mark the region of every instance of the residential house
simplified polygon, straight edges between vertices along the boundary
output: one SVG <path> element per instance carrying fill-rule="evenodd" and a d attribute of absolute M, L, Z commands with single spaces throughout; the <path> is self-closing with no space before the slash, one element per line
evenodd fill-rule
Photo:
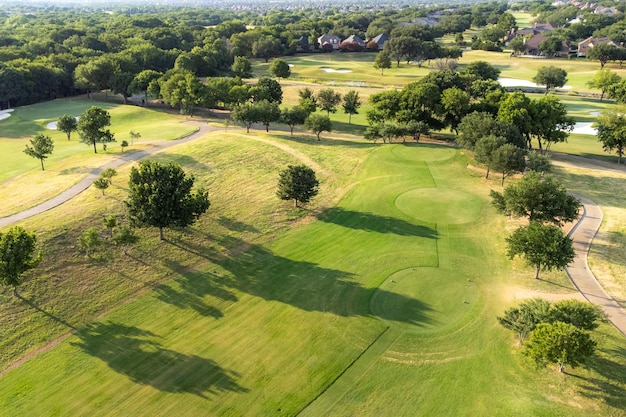
<path fill-rule="evenodd" d="M 505 34 L 504 42 L 506 46 L 513 38 L 518 36 L 525 37 L 531 37 L 548 32 L 552 31 L 556 28 L 549 23 L 535 23 L 532 28 L 526 28 L 515 30 L 517 29 L 513 28 Z"/>
<path fill-rule="evenodd" d="M 596 45 L 604 44 L 608 44 L 614 46 L 618 46 L 610 39 L 605 37 L 601 38 L 595 38 L 592 36 L 578 43 L 577 54 L 578 57 L 585 57 L 589 49 Z"/>
<path fill-rule="evenodd" d="M 539 46 L 542 42 L 548 38 L 547 34 L 541 33 L 526 40 L 525 44 L 525 50 L 524 54 L 527 55 L 539 56 L 543 56 L 543 54 L 540 50 Z M 568 56 L 570 49 L 566 42 L 562 41 L 561 44 L 561 49 L 556 52 L 553 56 L 555 57 Z"/>
<path fill-rule="evenodd" d="M 361 47 L 365 49 L 366 45 L 365 41 L 356 35 L 352 35 L 342 41 L 341 43 L 350 43 L 357 44 Z"/>
<path fill-rule="evenodd" d="M 341 42 L 341 39 L 337 36 L 328 34 L 324 34 L 318 38 L 318 43 L 323 49 L 324 45 L 331 45 L 333 50 L 339 49 L 338 48 Z"/>
<path fill-rule="evenodd" d="M 389 39 L 389 37 L 385 34 L 384 33 L 372 38 L 371 42 L 375 42 L 378 46 L 378 50 L 382 50 L 384 49 L 384 45 Z"/>

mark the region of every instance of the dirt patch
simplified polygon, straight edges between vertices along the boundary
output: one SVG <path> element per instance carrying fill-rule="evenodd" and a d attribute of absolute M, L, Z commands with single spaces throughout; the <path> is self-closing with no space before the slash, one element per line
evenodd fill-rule
<path fill-rule="evenodd" d="M 557 301 L 568 299 L 574 299 L 585 302 L 587 301 L 580 292 L 559 293 L 555 293 L 541 292 L 532 290 L 522 289 L 514 289 L 514 299 L 519 300 L 535 298 L 540 298 L 545 299 L 552 302 Z"/>

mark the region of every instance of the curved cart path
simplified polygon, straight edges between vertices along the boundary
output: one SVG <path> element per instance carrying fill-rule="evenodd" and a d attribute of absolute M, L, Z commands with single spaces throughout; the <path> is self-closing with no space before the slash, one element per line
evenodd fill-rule
<path fill-rule="evenodd" d="M 181 139 L 164 142 L 146 150 L 137 152 L 122 156 L 119 158 L 93 170 L 84 178 L 60 194 L 46 201 L 31 208 L 27 209 L 6 217 L 0 218 L 0 228 L 42 213 L 63 204 L 87 189 L 100 174 L 104 170 L 108 168 L 116 168 L 128 162 L 135 161 L 147 156 L 154 154 L 168 148 L 200 138 L 208 132 L 217 129 L 202 122 L 186 122 L 199 127 L 197 131 Z"/>
<path fill-rule="evenodd" d="M 587 261 L 588 253 L 592 242 L 601 224 L 603 215 L 601 210 L 596 203 L 588 199 L 581 197 L 577 197 L 583 205 L 583 213 L 579 221 L 571 230 L 568 235 L 573 239 L 576 256 L 572 264 L 566 268 L 566 272 L 573 283 L 583 296 L 590 302 L 600 306 L 606 314 L 608 318 L 619 331 L 626 336 L 626 312 L 612 297 L 607 294 L 598 282 L 589 268 Z"/>

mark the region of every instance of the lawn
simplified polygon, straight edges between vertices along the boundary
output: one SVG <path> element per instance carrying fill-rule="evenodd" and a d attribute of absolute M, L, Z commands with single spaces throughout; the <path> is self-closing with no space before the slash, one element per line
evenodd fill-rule
<path fill-rule="evenodd" d="M 187 231 L 166 231 L 167 242 L 158 242 L 156 230 L 141 231 L 142 241 L 125 257 L 119 249 L 109 249 L 99 260 L 87 261 L 75 248 L 76 235 L 87 226 L 100 224 L 103 215 L 121 211 L 125 182 L 118 178 L 105 197 L 90 189 L 63 207 L 24 222 L 24 226 L 37 231 L 47 251 L 41 271 L 22 288 L 25 301 L 2 295 L 2 363 L 9 363 L 20 353 L 76 327 L 77 333 L 4 375 L 3 382 L 14 389 L 0 392 L 1 415 L 110 415 L 111 410 L 124 410 L 125 415 L 421 415 L 618 415 L 624 407 L 624 355 L 610 352 L 619 348 L 619 335 L 606 325 L 594 334 L 601 342 L 602 353 L 590 368 L 573 372 L 581 378 L 558 376 L 553 370 L 537 371 L 512 348 L 514 336 L 497 325 L 495 317 L 512 303 L 513 288 L 530 284 L 543 291 L 573 291 L 563 273 L 546 274 L 544 282 L 531 282 L 532 271 L 504 256 L 502 231 L 514 225 L 488 206 L 488 190 L 499 185 L 467 170 L 467 156 L 452 147 L 428 144 L 373 145 L 358 139 L 326 137 L 319 143 L 309 135 L 268 134 L 231 128 L 159 154 L 156 159 L 179 162 L 210 190 L 211 210 Z M 307 210 L 292 210 L 289 202 L 280 202 L 274 195 L 277 172 L 287 164 L 303 161 L 315 166 L 321 180 L 321 193 Z"/>

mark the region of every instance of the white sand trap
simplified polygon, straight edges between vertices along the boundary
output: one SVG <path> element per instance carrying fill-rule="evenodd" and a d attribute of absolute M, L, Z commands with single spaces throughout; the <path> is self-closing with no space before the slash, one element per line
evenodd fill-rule
<path fill-rule="evenodd" d="M 546 86 L 538 85 L 533 82 L 521 79 L 507 78 L 499 78 L 498 81 L 503 87 L 520 87 L 539 88 L 543 88 Z M 571 86 L 564 86 L 559 89 L 568 90 L 572 88 Z"/>
<path fill-rule="evenodd" d="M 577 134 L 596 135 L 597 135 L 597 129 L 593 127 L 592 126 L 593 123 L 587 122 L 577 122 L 574 127 L 573 131 L 571 133 Z"/>
<path fill-rule="evenodd" d="M 600 112 L 596 111 L 593 111 L 588 114 L 595 116 L 600 116 Z"/>
<path fill-rule="evenodd" d="M 14 111 L 14 109 L 7 109 L 3 110 L 0 110 L 0 114 L 10 113 Z"/>
<path fill-rule="evenodd" d="M 334 69 L 325 67 L 321 67 L 320 70 L 321 70 L 328 73 L 351 73 L 352 71 L 353 70 L 341 69 L 336 70 Z"/>
<path fill-rule="evenodd" d="M 15 111 L 13 110 L 15 109 L 7 109 L 3 110 L 0 110 L 0 120 L 3 120 L 8 118 L 11 116 L 11 112 Z"/>
<path fill-rule="evenodd" d="M 288 64 L 289 67 L 292 68 L 294 67 L 294 64 Z"/>
<path fill-rule="evenodd" d="M 52 130 L 57 130 L 57 121 L 53 121 L 55 122 L 51 122 L 46 125 L 46 128 Z M 79 118 L 78 116 L 77 116 L 75 118 L 78 122 Z"/>

